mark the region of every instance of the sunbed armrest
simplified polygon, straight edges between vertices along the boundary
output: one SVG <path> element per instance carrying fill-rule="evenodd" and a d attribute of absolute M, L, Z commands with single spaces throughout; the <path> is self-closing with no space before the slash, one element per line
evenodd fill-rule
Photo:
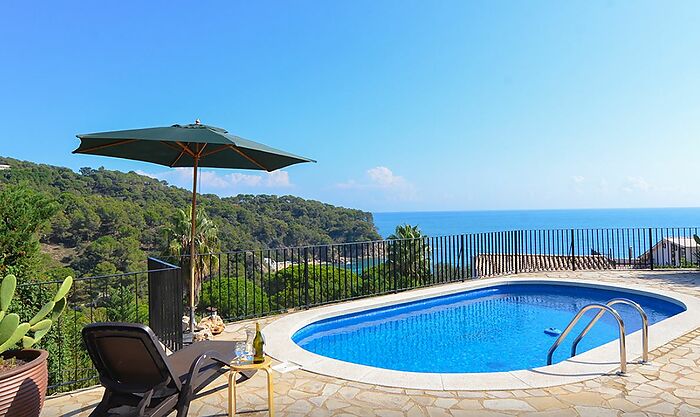
<path fill-rule="evenodd" d="M 185 399 L 191 399 L 194 394 L 195 387 L 199 384 L 198 377 L 203 366 L 205 366 L 207 361 L 210 360 L 221 363 L 223 365 L 228 366 L 229 364 L 223 360 L 221 358 L 218 352 L 214 351 L 208 351 L 198 356 L 191 366 L 187 377 L 182 389 L 184 395 L 180 395 L 180 402 L 185 401 Z"/>

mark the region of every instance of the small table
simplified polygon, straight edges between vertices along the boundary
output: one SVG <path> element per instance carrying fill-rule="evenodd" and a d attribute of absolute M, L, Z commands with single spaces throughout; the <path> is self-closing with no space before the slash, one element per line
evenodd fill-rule
<path fill-rule="evenodd" d="M 253 370 L 263 370 L 267 373 L 268 403 L 269 413 L 270 417 L 274 417 L 273 383 L 272 374 L 270 367 L 272 361 L 267 355 L 262 363 L 247 363 L 243 364 L 231 363 L 229 367 L 228 382 L 228 395 L 229 399 L 228 404 L 228 413 L 229 417 L 234 417 L 236 410 L 236 377 L 239 372 Z"/>

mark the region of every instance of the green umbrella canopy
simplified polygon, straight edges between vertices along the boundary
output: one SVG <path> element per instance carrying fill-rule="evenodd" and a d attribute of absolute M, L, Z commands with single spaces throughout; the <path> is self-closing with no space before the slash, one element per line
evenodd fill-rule
<path fill-rule="evenodd" d="M 149 162 L 172 167 L 195 167 L 195 158 L 198 167 L 227 168 L 273 171 L 293 164 L 305 162 L 315 162 L 314 160 L 299 156 L 230 134 L 221 128 L 196 123 L 191 124 L 128 130 L 124 130 L 76 135 L 81 141 L 80 146 L 72 153 L 93 154 Z"/>
<path fill-rule="evenodd" d="M 76 135 L 82 141 L 74 153 L 96 155 L 143 161 L 173 167 L 194 167 L 193 180 L 191 218 L 190 255 L 191 261 L 196 257 L 194 240 L 196 220 L 197 168 L 201 167 L 258 170 L 272 171 L 298 163 L 316 161 L 269 147 L 265 145 L 229 134 L 226 130 L 216 127 L 204 125 L 197 120 L 194 124 L 105 132 Z M 194 282 L 195 262 L 190 262 L 190 330 L 194 332 L 195 287 Z"/>

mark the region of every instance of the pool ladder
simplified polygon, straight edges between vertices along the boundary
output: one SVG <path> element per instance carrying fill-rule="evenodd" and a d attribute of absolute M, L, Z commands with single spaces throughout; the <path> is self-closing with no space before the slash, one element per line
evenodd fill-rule
<path fill-rule="evenodd" d="M 606 304 L 595 303 L 589 304 L 581 308 L 550 348 L 547 357 L 547 365 L 552 365 L 552 356 L 556 350 L 578 322 L 586 311 L 593 310 L 599 310 L 598 314 L 593 318 L 577 337 L 572 344 L 571 353 L 572 357 L 576 355 L 577 346 L 582 339 L 606 312 L 610 313 L 615 319 L 618 325 L 620 346 L 620 374 L 625 374 L 627 370 L 625 328 L 624 321 L 616 310 L 612 306 L 618 304 L 623 304 L 630 305 L 638 311 L 642 320 L 642 344 L 643 350 L 641 363 L 648 363 L 648 319 L 646 314 L 639 304 L 631 300 L 623 298 L 610 299 Z"/>

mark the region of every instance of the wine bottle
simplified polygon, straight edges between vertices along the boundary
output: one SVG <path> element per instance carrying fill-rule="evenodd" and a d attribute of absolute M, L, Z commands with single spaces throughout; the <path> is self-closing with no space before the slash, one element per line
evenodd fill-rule
<path fill-rule="evenodd" d="M 257 363 L 256 364 L 264 362 L 264 354 L 263 349 L 264 343 L 262 335 L 260 331 L 260 325 L 256 321 L 256 332 L 254 340 L 253 338 L 254 358 L 253 363 Z"/>

